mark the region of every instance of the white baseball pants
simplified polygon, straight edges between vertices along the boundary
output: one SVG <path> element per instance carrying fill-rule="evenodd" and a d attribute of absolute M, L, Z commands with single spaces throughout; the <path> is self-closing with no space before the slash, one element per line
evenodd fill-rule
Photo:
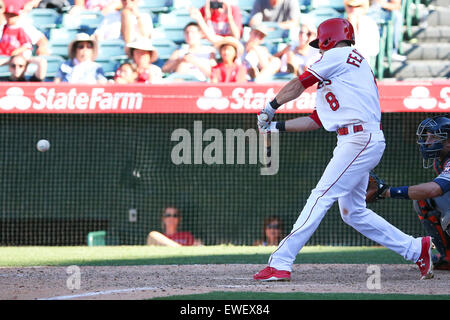
<path fill-rule="evenodd" d="M 374 130 L 369 132 L 365 131 L 338 136 L 338 141 L 332 157 L 315 189 L 313 189 L 307 201 L 290 234 L 284 238 L 269 259 L 269 266 L 281 270 L 292 271 L 292 265 L 298 253 L 310 238 L 333 203 L 338 200 L 341 217 L 344 221 L 366 237 L 401 255 L 407 260 L 415 262 L 419 258 L 421 251 L 421 239 L 407 235 L 366 207 L 365 198 L 369 175 L 369 171 L 376 167 L 382 157 L 385 147 L 385 140 L 382 130 Z"/>

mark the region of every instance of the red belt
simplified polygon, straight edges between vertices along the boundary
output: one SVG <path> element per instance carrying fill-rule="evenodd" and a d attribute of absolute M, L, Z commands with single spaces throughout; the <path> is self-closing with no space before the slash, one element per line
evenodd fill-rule
<path fill-rule="evenodd" d="M 342 127 L 337 130 L 337 134 L 340 135 L 345 135 L 349 134 L 349 130 L 348 127 Z M 353 133 L 356 133 L 364 130 L 363 125 L 354 125 L 353 128 Z M 380 122 L 380 130 L 382 130 L 382 126 Z"/>

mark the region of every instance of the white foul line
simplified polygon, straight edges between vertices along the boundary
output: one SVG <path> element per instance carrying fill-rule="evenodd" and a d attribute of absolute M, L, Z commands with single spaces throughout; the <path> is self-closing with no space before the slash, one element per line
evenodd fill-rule
<path fill-rule="evenodd" d="M 93 292 L 89 292 L 81 294 L 74 295 L 60 296 L 45 298 L 37 299 L 40 300 L 62 300 L 80 298 L 89 297 L 99 295 L 105 295 L 117 293 L 123 293 L 137 291 L 144 291 L 155 290 L 158 288 L 152 287 L 143 287 L 139 288 L 119 289 L 114 290 L 110 290 Z"/>

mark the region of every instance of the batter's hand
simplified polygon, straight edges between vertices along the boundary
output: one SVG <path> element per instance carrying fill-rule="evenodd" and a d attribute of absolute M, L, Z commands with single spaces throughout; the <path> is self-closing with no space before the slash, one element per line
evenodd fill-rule
<path fill-rule="evenodd" d="M 276 128 L 276 123 L 278 122 L 270 122 L 267 126 L 263 127 L 260 127 L 258 124 L 258 127 L 260 134 L 264 134 L 278 132 L 280 131 Z"/>
<path fill-rule="evenodd" d="M 276 110 L 271 107 L 270 103 L 267 103 L 267 104 L 259 113 L 257 117 L 257 121 L 258 127 L 262 129 L 266 129 L 269 126 L 275 115 Z"/>

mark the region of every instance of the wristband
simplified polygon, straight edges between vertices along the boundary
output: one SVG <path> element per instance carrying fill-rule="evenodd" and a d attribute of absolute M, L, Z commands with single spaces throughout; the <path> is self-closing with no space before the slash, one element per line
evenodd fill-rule
<path fill-rule="evenodd" d="M 275 126 L 278 131 L 286 131 L 285 124 L 285 122 L 283 121 L 279 121 L 281 122 L 277 122 L 276 121 Z"/>
<path fill-rule="evenodd" d="M 276 109 L 280 107 L 281 106 L 277 101 L 275 97 L 270 103 L 271 107 L 274 109 Z"/>
<path fill-rule="evenodd" d="M 401 187 L 392 187 L 389 189 L 391 198 L 400 199 L 409 199 L 408 192 L 408 186 L 405 186 Z"/>

